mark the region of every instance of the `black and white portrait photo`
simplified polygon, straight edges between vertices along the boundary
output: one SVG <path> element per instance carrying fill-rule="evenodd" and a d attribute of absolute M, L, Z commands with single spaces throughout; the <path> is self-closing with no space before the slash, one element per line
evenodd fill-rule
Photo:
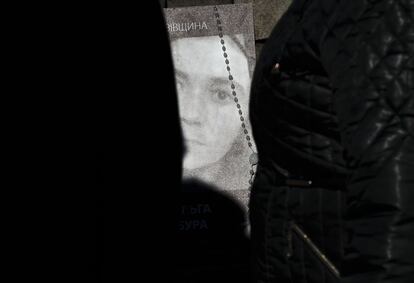
<path fill-rule="evenodd" d="M 181 121 L 186 150 L 183 162 L 184 177 L 197 177 L 207 182 L 212 182 L 225 190 L 234 190 L 241 189 L 243 179 L 248 181 L 249 171 L 249 163 L 243 164 L 242 160 L 248 161 L 249 150 L 243 134 L 242 122 L 232 94 L 222 54 L 220 41 L 217 36 L 184 38 L 173 41 L 172 47 L 175 69 Z M 248 102 L 250 86 L 250 77 L 247 57 L 243 44 L 243 35 L 223 36 L 227 46 L 228 52 L 235 63 L 232 68 L 237 94 L 237 101 L 248 116 Z M 216 50 L 216 56 L 212 56 L 211 50 Z M 236 174 L 240 178 L 234 178 Z"/>
<path fill-rule="evenodd" d="M 249 102 L 251 80 L 255 63 L 255 47 L 252 4 L 234 4 L 229 5 L 180 7 L 164 9 L 170 44 L 174 71 L 180 123 L 183 140 L 184 150 L 182 161 L 182 183 L 179 200 L 180 213 L 177 225 L 178 244 L 182 256 L 178 263 L 180 276 L 186 279 L 181 282 L 199 282 L 193 278 L 203 278 L 208 282 L 216 282 L 226 274 L 231 278 L 247 278 L 242 271 L 248 264 L 250 225 L 248 214 L 249 190 L 255 168 L 250 161 L 256 152 L 249 119 Z"/>
<path fill-rule="evenodd" d="M 246 196 L 249 185 L 251 167 L 249 159 L 255 144 L 251 138 L 248 109 L 251 77 L 254 66 L 255 56 L 253 30 L 251 15 L 247 5 L 222 5 L 220 9 L 220 22 L 223 22 L 222 34 L 216 22 L 213 6 L 170 9 L 166 9 L 166 16 L 170 35 L 172 54 L 175 72 L 181 124 L 185 146 L 185 152 L 183 160 L 183 179 L 195 179 L 204 182 L 246 204 Z M 249 140 L 245 139 L 248 134 Z"/>

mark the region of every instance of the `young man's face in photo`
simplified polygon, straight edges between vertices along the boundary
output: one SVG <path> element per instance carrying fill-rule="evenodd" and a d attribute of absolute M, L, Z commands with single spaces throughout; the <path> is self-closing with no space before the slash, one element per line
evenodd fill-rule
<path fill-rule="evenodd" d="M 172 42 L 172 48 L 175 68 L 181 120 L 186 149 L 183 167 L 188 170 L 207 166 L 219 160 L 229 151 L 235 140 L 239 136 L 241 128 L 240 116 L 232 93 L 231 84 L 228 78 L 229 74 L 227 70 L 219 36 L 187 38 L 178 39 Z M 248 99 L 250 88 L 250 78 L 247 58 L 230 37 L 225 36 L 224 39 L 232 74 L 234 78 L 235 89 L 244 117 L 247 117 Z"/>

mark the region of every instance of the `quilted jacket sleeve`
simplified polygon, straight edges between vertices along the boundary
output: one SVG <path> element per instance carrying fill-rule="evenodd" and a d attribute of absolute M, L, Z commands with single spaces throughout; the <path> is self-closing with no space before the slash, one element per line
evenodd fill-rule
<path fill-rule="evenodd" d="M 336 6 L 322 0 L 321 4 L 326 11 L 331 9 L 326 31 L 320 42 L 322 61 L 330 77 L 334 91 L 334 103 L 340 127 L 342 141 L 345 147 L 346 160 L 351 169 L 351 174 L 347 188 L 347 224 L 348 238 L 345 251 L 344 282 L 374 282 L 379 283 L 414 282 L 414 0 L 337 1 Z"/>

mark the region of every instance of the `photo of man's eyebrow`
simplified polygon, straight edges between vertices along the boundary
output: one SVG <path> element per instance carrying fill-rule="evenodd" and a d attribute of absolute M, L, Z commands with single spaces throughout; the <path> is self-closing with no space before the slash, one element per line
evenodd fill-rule
<path fill-rule="evenodd" d="M 230 86 L 231 86 L 229 79 L 227 77 L 223 77 L 219 76 L 221 77 L 213 77 L 208 79 L 209 85 L 212 86 L 217 86 L 223 88 L 229 88 L 229 90 L 231 90 Z M 187 80 L 188 80 L 188 75 L 184 72 L 176 68 L 175 71 L 176 77 L 177 75 L 180 79 Z M 239 91 L 245 93 L 245 88 L 235 80 L 233 80 L 233 84 L 235 85 L 235 92 Z"/>
<path fill-rule="evenodd" d="M 231 88 L 231 84 L 228 78 L 226 77 L 214 77 L 209 79 L 210 85 L 215 86 L 223 87 L 227 87 L 229 90 L 233 90 Z M 236 81 L 234 80 L 231 82 L 235 85 L 235 89 L 233 89 L 237 92 L 240 92 L 238 91 L 245 93 L 245 88 Z"/>

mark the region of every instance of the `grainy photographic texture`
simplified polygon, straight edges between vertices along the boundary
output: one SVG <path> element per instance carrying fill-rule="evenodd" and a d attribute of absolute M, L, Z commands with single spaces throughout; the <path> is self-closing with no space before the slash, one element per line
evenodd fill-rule
<path fill-rule="evenodd" d="M 248 108 L 251 78 L 255 62 L 253 16 L 251 4 L 239 4 L 165 9 L 165 16 L 170 37 L 175 71 L 181 123 L 185 144 L 185 153 L 183 161 L 183 180 L 189 179 L 201 181 L 229 196 L 246 207 L 248 199 L 248 190 L 251 171 L 249 157 L 255 149 L 250 130 Z"/>

